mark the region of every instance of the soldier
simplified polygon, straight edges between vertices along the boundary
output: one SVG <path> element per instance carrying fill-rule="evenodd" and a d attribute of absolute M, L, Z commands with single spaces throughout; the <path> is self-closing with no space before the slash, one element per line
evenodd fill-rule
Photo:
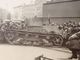
<path fill-rule="evenodd" d="M 73 34 L 69 39 L 67 43 L 66 43 L 69 49 L 72 51 L 72 56 L 68 59 L 73 59 L 73 58 L 77 59 L 78 57 L 78 60 L 80 60 L 80 38 L 79 39 L 80 36 L 80 32 Z M 79 57 L 77 56 L 78 54 L 79 56 Z"/>

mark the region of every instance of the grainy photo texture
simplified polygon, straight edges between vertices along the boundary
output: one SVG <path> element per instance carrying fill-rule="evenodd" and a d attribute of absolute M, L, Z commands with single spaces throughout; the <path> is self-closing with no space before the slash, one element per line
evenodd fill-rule
<path fill-rule="evenodd" d="M 0 60 L 80 60 L 80 0 L 0 0 Z"/>

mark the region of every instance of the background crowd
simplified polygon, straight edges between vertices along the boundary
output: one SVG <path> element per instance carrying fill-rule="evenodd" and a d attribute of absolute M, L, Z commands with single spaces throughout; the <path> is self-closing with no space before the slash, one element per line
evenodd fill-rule
<path fill-rule="evenodd" d="M 71 35 L 80 31 L 80 22 L 78 23 L 71 21 L 64 23 L 60 25 L 59 26 L 59 30 L 63 31 L 62 32 L 62 34 L 65 38 L 69 38 L 70 35 L 71 37 Z"/>

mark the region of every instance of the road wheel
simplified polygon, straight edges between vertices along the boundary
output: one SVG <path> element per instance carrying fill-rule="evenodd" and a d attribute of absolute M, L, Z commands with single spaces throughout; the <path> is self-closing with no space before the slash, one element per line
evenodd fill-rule
<path fill-rule="evenodd" d="M 56 46 L 62 46 L 63 42 L 63 40 L 62 36 L 58 35 L 55 35 L 53 39 L 52 40 L 53 44 Z"/>
<path fill-rule="evenodd" d="M 48 37 L 46 38 L 42 38 L 42 43 L 43 41 L 42 45 L 45 46 L 52 46 L 52 43 L 49 42 L 49 39 L 46 39 L 50 37 Z"/>
<path fill-rule="evenodd" d="M 6 31 L 4 35 L 6 40 L 9 44 L 15 44 L 13 42 L 17 36 L 18 36 L 16 32 L 12 31 Z"/>
<path fill-rule="evenodd" d="M 4 32 L 0 31 L 0 43 L 5 43 L 6 42 L 4 38 Z"/>

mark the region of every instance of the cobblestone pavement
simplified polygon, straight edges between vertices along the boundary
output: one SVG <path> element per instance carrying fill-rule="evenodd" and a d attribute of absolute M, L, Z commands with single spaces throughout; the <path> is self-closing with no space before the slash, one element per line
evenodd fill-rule
<path fill-rule="evenodd" d="M 66 49 L 60 48 L 43 48 L 39 47 L 27 46 L 17 46 L 11 45 L 13 46 L 9 45 L 0 45 L 0 60 L 35 60 L 35 57 L 39 57 L 37 56 L 43 55 L 45 57 L 50 58 L 54 60 L 66 60 L 69 56 L 70 58 L 71 54 L 60 50 L 60 49 L 64 50 Z M 68 51 L 68 50 L 67 49 L 67 51 Z"/>

